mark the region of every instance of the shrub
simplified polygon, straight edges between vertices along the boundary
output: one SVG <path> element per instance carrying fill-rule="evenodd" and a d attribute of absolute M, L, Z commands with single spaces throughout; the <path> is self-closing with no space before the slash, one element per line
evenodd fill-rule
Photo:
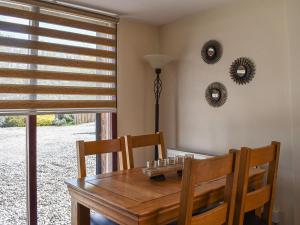
<path fill-rule="evenodd" d="M 50 126 L 54 125 L 57 126 L 74 125 L 74 116 L 71 114 L 63 114 L 60 118 L 56 118 L 54 114 L 50 114 L 52 115 L 37 115 L 37 126 Z M 5 117 L 0 117 L 0 127 L 25 127 L 26 123 L 26 117 L 22 116 L 7 116 Z"/>
<path fill-rule="evenodd" d="M 37 125 L 40 126 L 49 126 L 53 125 L 55 119 L 55 115 L 51 114 L 53 115 L 38 115 L 37 118 Z"/>
<path fill-rule="evenodd" d="M 74 122 L 74 116 L 71 114 L 60 114 L 60 116 L 54 120 L 53 124 L 57 126 L 72 125 L 76 124 Z"/>
<path fill-rule="evenodd" d="M 2 123 L 2 126 L 0 127 L 25 127 L 26 123 L 26 118 L 23 116 L 7 116 Z"/>
<path fill-rule="evenodd" d="M 64 118 L 62 119 L 55 119 L 53 123 L 53 125 L 58 126 L 62 126 L 67 125 L 66 119 Z"/>
<path fill-rule="evenodd" d="M 74 116 L 71 114 L 64 114 L 63 118 L 65 119 L 67 124 L 69 125 L 73 125 L 74 123 Z"/>
<path fill-rule="evenodd" d="M 4 127 L 6 117 L 2 116 L 0 116 L 0 127 Z"/>

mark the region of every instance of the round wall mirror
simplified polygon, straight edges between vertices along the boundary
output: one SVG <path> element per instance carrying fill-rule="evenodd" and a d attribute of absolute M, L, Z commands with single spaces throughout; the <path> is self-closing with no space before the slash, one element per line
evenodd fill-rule
<path fill-rule="evenodd" d="M 202 48 L 201 54 L 204 61 L 209 64 L 213 64 L 219 61 L 222 55 L 222 47 L 220 43 L 218 41 L 214 40 L 209 40 L 211 41 L 206 42 Z"/>
<path fill-rule="evenodd" d="M 221 96 L 220 90 L 218 89 L 212 89 L 211 94 L 211 96 L 214 101 L 219 101 L 219 100 Z"/>
<path fill-rule="evenodd" d="M 227 98 L 227 92 L 226 88 L 223 84 L 218 82 L 214 82 L 207 87 L 205 95 L 206 95 L 206 99 L 209 104 L 210 105 L 214 107 L 219 107 L 223 105 L 226 102 Z"/>
<path fill-rule="evenodd" d="M 214 56 L 216 52 L 214 48 L 213 47 L 210 47 L 209 49 L 208 47 L 207 54 L 209 57 L 214 57 Z"/>
<path fill-rule="evenodd" d="M 246 67 L 242 65 L 240 65 L 237 69 L 237 75 L 240 77 L 244 77 L 246 74 Z"/>
<path fill-rule="evenodd" d="M 253 62 L 248 58 L 243 57 L 235 60 L 232 64 L 230 70 L 230 75 L 232 79 L 232 80 L 241 85 L 248 83 L 254 78 L 255 72 L 255 66 Z"/>

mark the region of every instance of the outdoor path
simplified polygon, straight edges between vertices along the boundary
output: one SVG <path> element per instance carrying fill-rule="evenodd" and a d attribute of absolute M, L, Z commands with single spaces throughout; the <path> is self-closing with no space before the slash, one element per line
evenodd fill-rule
<path fill-rule="evenodd" d="M 70 225 L 70 199 L 65 185 L 64 180 L 77 176 L 76 150 L 75 145 L 76 140 L 95 140 L 95 123 L 89 123 L 87 124 L 58 127 L 53 126 L 49 127 L 38 127 L 38 150 L 37 154 L 38 162 L 38 205 L 39 225 Z M 0 181 L 0 225 L 26 225 L 26 209 L 25 166 L 25 152 L 26 140 L 25 127 L 21 128 L 0 128 L 0 176 L 2 179 Z M 94 174 L 95 162 L 92 156 L 88 161 L 87 165 L 89 174 Z"/>

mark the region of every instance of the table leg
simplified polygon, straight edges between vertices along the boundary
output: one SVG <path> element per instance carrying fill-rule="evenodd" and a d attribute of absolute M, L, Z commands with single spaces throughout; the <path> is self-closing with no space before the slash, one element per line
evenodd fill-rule
<path fill-rule="evenodd" d="M 84 206 L 79 203 L 74 199 L 72 197 L 71 202 L 71 224 L 74 225 L 90 225 L 90 209 Z"/>

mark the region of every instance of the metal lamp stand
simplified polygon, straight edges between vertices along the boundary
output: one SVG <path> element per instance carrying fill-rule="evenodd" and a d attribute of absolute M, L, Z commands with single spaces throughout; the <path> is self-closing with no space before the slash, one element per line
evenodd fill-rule
<path fill-rule="evenodd" d="M 156 68 L 155 71 L 156 75 L 156 79 L 154 80 L 154 84 L 155 102 L 155 133 L 159 132 L 159 103 L 160 97 L 162 90 L 162 82 L 160 78 L 161 70 L 160 68 Z M 156 144 L 155 149 L 155 160 L 158 160 L 158 147 Z"/>

